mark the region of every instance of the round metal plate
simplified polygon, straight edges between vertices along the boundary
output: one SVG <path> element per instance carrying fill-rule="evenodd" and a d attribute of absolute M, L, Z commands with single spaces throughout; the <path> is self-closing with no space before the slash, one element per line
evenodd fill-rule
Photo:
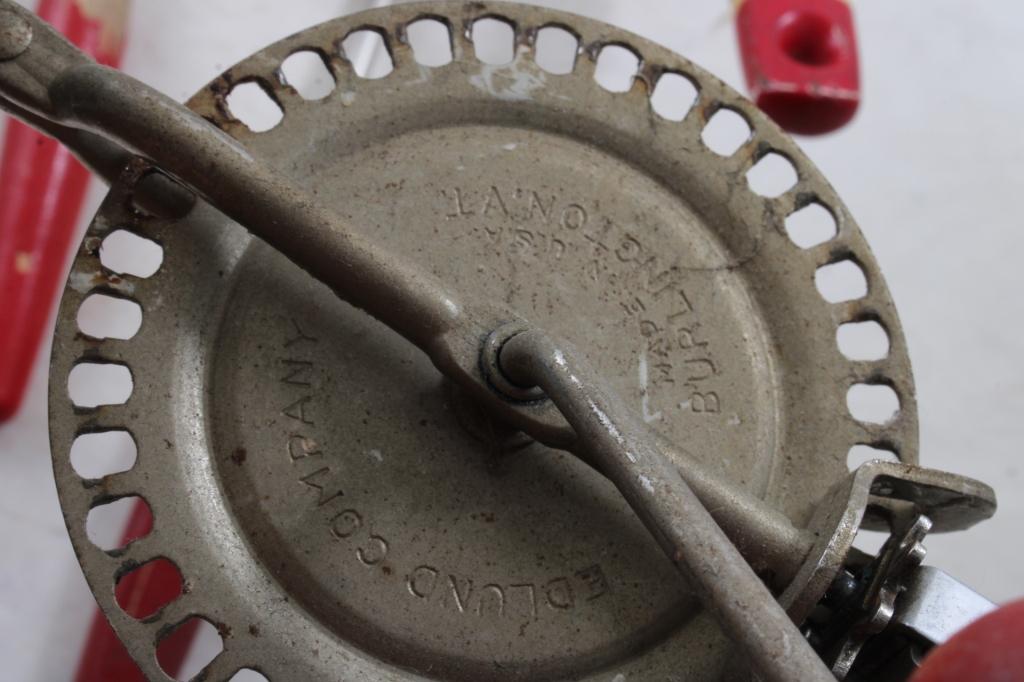
<path fill-rule="evenodd" d="M 180 221 L 143 215 L 130 202 L 134 173 L 113 189 L 83 241 L 60 310 L 51 381 L 52 446 L 56 476 L 71 537 L 99 603 L 147 676 L 163 680 L 154 647 L 175 625 L 196 614 L 218 626 L 225 647 L 206 672 L 220 680 L 247 666 L 274 680 L 712 679 L 720 676 L 733 651 L 610 484 L 574 458 L 505 432 L 449 387 L 420 353 L 204 204 Z M 637 36 L 575 16 L 515 4 L 429 3 L 398 6 L 332 21 L 281 41 L 230 69 L 191 100 L 190 106 L 239 139 L 258 157 L 294 177 L 371 238 L 424 266 L 458 290 L 490 295 L 577 345 L 654 428 L 727 479 L 746 487 L 804 525 L 818 497 L 847 471 L 847 451 L 857 443 L 880 445 L 916 462 L 916 416 L 911 375 L 899 322 L 873 258 L 843 204 L 795 145 L 744 99 L 691 63 Z M 172 560 L 186 580 L 183 595 L 143 623 L 123 613 L 112 596 L 116 577 L 154 556 Z M 155 518 L 152 532 L 121 550 L 101 552 L 85 536 L 88 509 L 131 494 L 146 499 Z M 97 480 L 81 480 L 69 463 L 69 448 L 80 433 L 129 429 L 140 452 L 133 469 Z M 79 333 L 75 315 L 86 296 L 99 292 L 131 298 L 144 308 L 143 326 L 130 341 L 98 340 Z M 68 398 L 67 375 L 80 362 L 121 363 L 130 369 L 134 390 L 125 405 L 75 409 Z M 162 245 L 163 265 L 150 279 L 115 273 L 101 264 L 103 240 L 124 229 Z M 285 112 L 276 128 L 256 134 L 231 117 L 225 95 L 244 82 L 257 82 Z M 281 78 L 280 63 L 299 50 L 314 50 L 334 74 L 335 88 L 322 100 L 306 101 Z M 359 78 L 341 54 L 340 41 L 357 29 L 376 30 L 388 46 L 394 70 L 380 79 Z M 847 413 L 847 390 L 857 382 L 891 385 L 901 399 L 898 416 L 882 425 L 857 422 Z M 425 15 L 450 27 L 454 61 L 432 69 L 416 62 L 404 27 Z M 851 362 L 836 347 L 839 324 L 877 320 L 889 334 L 889 352 L 879 361 Z M 497 16 L 515 28 L 515 59 L 499 67 L 478 61 L 470 37 L 475 19 Z M 580 49 L 572 74 L 548 74 L 534 60 L 535 38 L 544 26 L 559 26 L 578 37 Z M 785 218 L 814 202 L 834 215 L 838 234 L 819 246 L 802 250 L 787 237 Z M 611 93 L 595 81 L 595 64 L 605 44 L 627 47 L 642 60 L 631 90 Z M 650 95 L 665 72 L 685 75 L 698 89 L 698 98 L 681 122 L 662 118 L 652 108 Z M 771 200 L 751 192 L 744 175 L 769 152 L 787 158 L 799 175 L 794 187 Z M 832 305 L 814 287 L 817 268 L 847 260 L 867 279 L 867 294 Z M 725 107 L 750 124 L 750 138 L 730 157 L 713 153 L 701 138 L 708 119 Z"/>

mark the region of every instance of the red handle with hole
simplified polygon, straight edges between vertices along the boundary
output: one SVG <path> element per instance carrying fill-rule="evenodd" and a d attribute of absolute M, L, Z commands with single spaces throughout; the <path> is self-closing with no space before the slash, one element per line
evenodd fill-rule
<path fill-rule="evenodd" d="M 736 21 L 740 50 L 748 87 L 755 102 L 784 129 L 794 133 L 814 135 L 833 131 L 850 122 L 860 103 L 860 81 L 856 37 L 851 8 L 845 0 L 739 0 Z"/>

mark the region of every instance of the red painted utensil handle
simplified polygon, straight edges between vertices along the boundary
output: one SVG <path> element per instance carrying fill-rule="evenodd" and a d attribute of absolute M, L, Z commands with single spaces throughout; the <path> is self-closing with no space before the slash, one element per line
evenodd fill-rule
<path fill-rule="evenodd" d="M 851 120 L 860 104 L 860 82 L 856 37 L 851 8 L 845 0 L 739 0 L 736 21 L 740 50 L 749 90 L 754 101 L 783 128 L 794 133 L 814 135 L 834 131 Z"/>

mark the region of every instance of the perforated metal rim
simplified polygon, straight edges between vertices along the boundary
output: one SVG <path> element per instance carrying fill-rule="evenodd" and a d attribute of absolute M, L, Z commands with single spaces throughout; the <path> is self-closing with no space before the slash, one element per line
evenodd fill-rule
<path fill-rule="evenodd" d="M 331 648 L 333 670 L 355 679 L 394 680 L 418 679 L 353 649 L 339 648 L 328 634 L 271 601 L 247 603 L 254 585 L 268 582 L 229 526 L 199 538 L 192 532 L 208 530 L 201 520 L 229 518 L 216 486 L 193 492 L 192 518 L 167 519 L 161 497 L 169 494 L 152 457 L 164 442 L 179 444 L 188 425 L 167 423 L 171 411 L 159 412 L 169 380 L 161 374 L 183 368 L 159 365 L 160 347 L 167 342 L 146 333 L 148 317 L 160 314 L 175 273 L 164 271 L 147 280 L 121 275 L 104 267 L 98 254 L 103 238 L 123 227 L 160 243 L 173 244 L 173 222 L 140 215 L 131 206 L 131 184 L 145 169 L 141 166 L 126 173 L 125 182 L 115 187 L 93 223 L 76 260 L 61 307 L 51 375 L 51 439 L 56 477 L 70 534 L 97 600 L 149 678 L 165 679 L 154 658 L 155 643 L 188 617 L 199 614 L 219 626 L 226 648 L 205 672 L 209 679 L 227 679 L 242 667 L 260 670 L 272 679 L 292 679 L 308 662 L 312 648 Z M 640 129 L 649 143 L 675 147 L 675 154 L 700 157 L 717 177 L 742 188 L 746 171 L 770 152 L 781 154 L 796 167 L 797 185 L 776 199 L 744 198 L 757 204 L 771 232 L 757 235 L 756 244 L 785 239 L 784 217 L 814 202 L 826 207 L 837 219 L 838 236 L 806 251 L 787 243 L 789 252 L 773 263 L 774 274 L 751 262 L 751 278 L 769 288 L 777 280 L 795 280 L 814 297 L 813 273 L 819 267 L 848 258 L 858 264 L 868 281 L 867 295 L 835 306 L 819 301 L 809 314 L 833 331 L 847 321 L 876 320 L 891 338 L 888 357 L 874 362 L 850 362 L 837 353 L 808 359 L 809 375 L 799 380 L 825 385 L 844 402 L 847 387 L 855 383 L 891 385 L 901 400 L 898 417 L 884 425 L 863 424 L 842 413 L 807 427 L 812 430 L 839 429 L 848 445 L 863 443 L 894 449 L 904 462 L 917 462 L 916 409 L 913 384 L 900 324 L 874 260 L 846 209 L 799 149 L 751 104 L 693 64 L 638 37 L 600 23 L 552 11 L 502 4 L 422 3 L 373 11 L 329 22 L 277 43 L 228 70 L 189 102 L 191 107 L 243 142 L 275 131 L 256 134 L 231 117 L 224 98 L 239 83 L 256 82 L 288 113 L 307 107 L 343 107 L 342 92 L 358 92 L 381 101 L 388 96 L 388 84 L 404 75 L 479 69 L 470 39 L 472 22 L 489 16 L 508 21 L 515 29 L 518 60 L 528 60 L 538 28 L 558 25 L 580 37 L 580 53 L 572 75 L 549 78 L 537 96 L 549 89 L 594 88 L 597 98 L 616 98 L 634 109 L 635 117 L 618 125 Z M 185 595 L 142 623 L 129 618 L 114 602 L 112 588 L 115 577 L 149 559 L 162 555 L 177 561 L 187 543 L 193 544 L 190 560 L 180 562 L 188 590 Z M 102 553 L 86 538 L 84 521 L 89 508 L 133 493 L 145 497 L 154 508 L 155 531 L 122 550 Z M 78 434 L 124 427 L 137 437 L 140 454 L 134 469 L 99 480 L 82 481 L 71 467 L 68 452 Z M 67 396 L 67 372 L 80 362 L 121 363 L 131 370 L 135 384 L 133 396 L 125 405 L 72 409 Z M 138 335 L 130 341 L 96 340 L 78 333 L 75 314 L 85 298 L 98 291 L 129 298 L 143 305 L 145 321 Z M 366 27 L 379 32 L 387 43 L 395 69 L 388 77 L 372 82 L 357 78 L 337 47 L 349 33 Z M 281 77 L 280 64 L 288 55 L 304 49 L 319 52 L 337 82 L 334 94 L 319 102 L 304 101 Z M 433 70 L 417 65 L 405 38 L 404 26 L 424 16 L 441 20 L 453 29 L 453 63 Z M 631 92 L 603 95 L 593 78 L 595 61 L 604 45 L 624 45 L 642 60 Z M 651 110 L 649 95 L 665 72 L 683 74 L 698 87 L 698 99 L 682 122 L 663 120 Z M 738 112 L 752 127 L 752 137 L 728 158 L 719 157 L 700 144 L 700 131 L 722 107 Z M 238 616 L 257 607 L 281 611 L 265 615 L 296 623 L 296 639 L 306 645 L 242 637 L 249 624 Z M 192 391 L 198 406 L 207 388 L 197 376 Z M 324 668 L 312 663 L 300 677 L 324 675 Z M 197 556 L 221 558 L 198 569 Z M 194 432 L 192 445 L 201 446 L 204 435 Z M 496 101 L 516 93 L 493 91 Z M 197 355 L 209 340 L 195 342 Z"/>

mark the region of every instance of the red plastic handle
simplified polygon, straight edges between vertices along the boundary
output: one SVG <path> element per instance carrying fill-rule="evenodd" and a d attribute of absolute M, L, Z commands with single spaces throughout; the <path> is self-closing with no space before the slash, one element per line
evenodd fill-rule
<path fill-rule="evenodd" d="M 860 81 L 856 39 L 851 8 L 845 0 L 740 0 L 736 21 L 740 50 L 748 87 L 755 102 L 784 129 L 799 134 L 823 134 L 840 128 L 852 119 L 860 103 Z"/>

